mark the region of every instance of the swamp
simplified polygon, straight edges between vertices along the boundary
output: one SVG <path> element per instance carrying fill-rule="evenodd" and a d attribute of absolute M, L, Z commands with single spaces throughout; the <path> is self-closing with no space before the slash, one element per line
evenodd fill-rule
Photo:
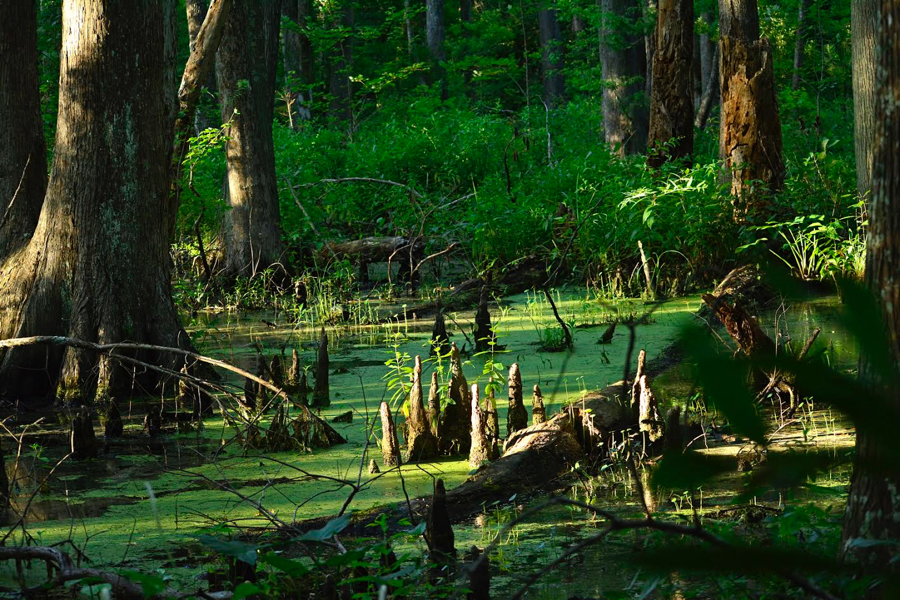
<path fill-rule="evenodd" d="M 459 598 L 483 600 L 899 598 L 900 370 L 900 123 L 891 116 L 900 93 L 900 2 L 893 0 L 546 0 L 536 2 L 413 0 L 0 0 L 0 598 L 246 599 Z"/>

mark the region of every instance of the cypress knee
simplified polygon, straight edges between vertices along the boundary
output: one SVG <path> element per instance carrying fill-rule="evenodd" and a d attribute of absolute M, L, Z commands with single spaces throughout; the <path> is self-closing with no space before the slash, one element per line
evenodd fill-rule
<path fill-rule="evenodd" d="M 304 406 L 309 406 L 309 389 L 307 375 L 305 371 L 300 374 L 300 378 L 296 393 L 297 401 Z"/>
<path fill-rule="evenodd" d="M 519 367 L 516 362 L 510 367 L 508 379 L 508 393 L 509 403 L 507 417 L 507 432 L 508 436 L 517 431 L 526 428 L 528 424 L 528 414 L 523 402 L 523 386 Z"/>
<path fill-rule="evenodd" d="M 467 595 L 467 600 L 490 600 L 490 585 L 491 577 L 489 556 L 484 556 L 480 564 L 469 572 L 469 592 Z M 481 557 L 482 552 L 477 547 L 473 546 L 470 551 L 472 557 L 473 563 L 477 563 Z"/>
<path fill-rule="evenodd" d="M 456 561 L 455 536 L 452 528 L 447 505 L 445 486 L 442 479 L 438 479 L 435 484 L 435 491 L 428 512 L 426 522 L 425 538 L 428 544 L 431 559 L 437 564 L 438 570 L 443 571 L 445 567 L 452 568 Z M 444 577 L 450 572 L 444 571 Z"/>
<path fill-rule="evenodd" d="M 644 375 L 639 379 L 640 395 L 640 412 L 639 427 L 641 431 L 646 433 L 650 442 L 655 442 L 661 438 L 663 434 L 662 426 L 656 398 L 651 389 L 649 383 L 648 376 Z"/>
<path fill-rule="evenodd" d="M 487 435 L 485 425 L 485 416 L 479 404 L 478 392 L 478 388 L 477 384 L 473 384 L 471 390 L 471 445 L 469 453 L 469 466 L 472 468 L 478 468 L 481 464 L 490 460 L 492 455 L 492 445 Z"/>
<path fill-rule="evenodd" d="M 287 378 L 287 385 L 291 393 L 297 393 L 300 381 L 300 375 L 301 371 L 299 355 L 295 347 L 292 349 L 291 364 Z"/>
<path fill-rule="evenodd" d="M 474 332 L 476 352 L 485 352 L 490 351 L 495 341 L 494 333 L 491 327 L 491 320 L 488 308 L 488 289 L 485 285 L 481 291 L 479 303 L 475 318 L 475 332 Z"/>
<path fill-rule="evenodd" d="M 426 416 L 433 435 L 437 441 L 440 437 L 439 421 L 440 419 L 440 398 L 439 385 L 437 371 L 432 371 L 431 382 L 429 390 L 429 394 L 428 403 L 426 411 Z"/>
<path fill-rule="evenodd" d="M 450 350 L 449 336 L 447 332 L 445 319 L 442 310 L 438 310 L 433 327 L 431 341 L 431 348 L 430 355 L 437 353 L 444 357 Z"/>
<path fill-rule="evenodd" d="M 407 453 L 406 461 L 410 462 L 430 460 L 436 457 L 438 452 L 437 441 L 432 432 L 428 419 L 423 401 L 423 393 L 421 380 L 422 366 L 420 357 L 416 355 L 414 364 L 412 384 L 409 399 L 409 417 L 406 430 Z"/>
<path fill-rule="evenodd" d="M 75 460 L 84 460 L 96 457 L 98 453 L 96 439 L 94 432 L 91 414 L 88 408 L 82 407 L 74 412 L 70 426 L 70 448 L 72 456 Z"/>
<path fill-rule="evenodd" d="M 104 429 L 104 437 L 108 439 L 116 437 L 122 437 L 124 429 L 120 411 L 114 399 L 111 399 L 107 410 Z"/>
<path fill-rule="evenodd" d="M 496 459 L 499 454 L 499 441 L 500 435 L 498 410 L 494 391 L 492 388 L 486 397 L 485 420 L 486 432 L 490 450 L 490 460 Z"/>
<path fill-rule="evenodd" d="M 471 401 L 468 385 L 464 375 L 458 347 L 452 342 L 451 347 L 449 394 L 450 402 L 445 408 L 441 415 L 439 430 L 441 434 L 440 441 L 441 451 L 449 453 L 468 453 L 471 445 Z"/>
<path fill-rule="evenodd" d="M 538 384 L 536 384 L 533 389 L 532 410 L 532 426 L 546 422 L 546 414 L 543 399 L 542 392 Z"/>
<path fill-rule="evenodd" d="M 324 327 L 321 330 L 321 336 L 317 358 L 315 387 L 313 397 L 313 406 L 320 408 L 324 408 L 330 406 L 329 379 L 328 337 Z"/>
<path fill-rule="evenodd" d="M 272 358 L 269 365 L 269 374 L 271 383 L 280 388 L 283 388 L 285 382 L 283 365 L 280 356 L 276 354 Z"/>
<path fill-rule="evenodd" d="M 680 407 L 676 406 L 668 411 L 666 421 L 666 427 L 664 437 L 664 451 L 667 453 L 680 453 L 683 448 L 683 439 L 680 421 L 681 411 Z"/>
<path fill-rule="evenodd" d="M 399 444 L 395 425 L 388 402 L 382 401 L 380 408 L 380 413 L 382 428 L 382 445 L 383 465 L 388 468 L 398 466 L 400 462 Z"/>

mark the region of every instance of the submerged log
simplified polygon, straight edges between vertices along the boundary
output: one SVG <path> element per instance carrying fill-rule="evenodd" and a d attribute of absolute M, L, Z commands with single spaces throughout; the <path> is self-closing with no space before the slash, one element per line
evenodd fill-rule
<path fill-rule="evenodd" d="M 369 263 L 386 262 L 397 262 L 400 266 L 400 279 L 414 285 L 418 271 L 417 267 L 422 260 L 424 255 L 425 244 L 419 239 L 413 244 L 406 237 L 369 237 L 347 242 L 326 242 L 321 251 L 321 257 L 326 260 L 330 258 L 342 259 L 346 258 L 356 262 L 360 267 L 360 277 L 363 282 L 367 281 L 368 275 L 367 269 Z M 414 263 L 411 269 L 409 263 Z"/>
<path fill-rule="evenodd" d="M 492 329 L 490 315 L 488 307 L 488 287 L 482 287 L 478 308 L 475 317 L 475 329 L 474 333 L 475 341 L 475 348 L 476 352 L 488 352 L 493 348 L 496 341 L 495 335 Z"/>
<path fill-rule="evenodd" d="M 510 368 L 508 378 L 508 395 L 509 403 L 507 417 L 507 437 L 519 430 L 523 429 L 528 426 L 528 413 L 523 402 L 523 387 L 521 375 L 518 364 L 514 363 Z"/>
<path fill-rule="evenodd" d="M 451 350 L 445 319 L 442 310 L 438 310 L 432 330 L 430 356 L 439 353 L 441 357 L 446 356 Z"/>
<path fill-rule="evenodd" d="M 437 441 L 432 432 L 423 401 L 423 393 L 421 380 L 422 372 L 422 365 L 420 357 L 416 356 L 414 360 L 413 377 L 409 399 L 409 416 L 405 435 L 407 448 L 406 462 L 413 462 L 433 460 L 438 454 L 438 446 Z"/>
<path fill-rule="evenodd" d="M 382 429 L 382 447 L 383 465 L 387 468 L 398 466 L 400 462 L 399 442 L 395 425 L 388 402 L 382 401 L 380 408 L 380 414 Z"/>
<path fill-rule="evenodd" d="M 75 410 L 72 416 L 70 426 L 70 449 L 72 454 L 72 458 L 76 460 L 85 460 L 97 457 L 98 453 L 97 443 L 93 427 L 92 416 L 90 410 L 86 407 L 82 407 Z"/>
<path fill-rule="evenodd" d="M 439 575 L 446 578 L 455 565 L 457 554 L 455 546 L 455 538 L 447 505 L 447 496 L 443 479 L 437 479 L 433 495 L 428 510 L 426 521 L 425 538 L 428 545 L 430 558 L 437 566 L 435 575 Z"/>
<path fill-rule="evenodd" d="M 426 416 L 433 435 L 436 440 L 440 441 L 440 395 L 438 377 L 437 371 L 432 371 L 431 382 L 429 390 L 428 404 L 426 411 Z"/>
<path fill-rule="evenodd" d="M 485 415 L 481 408 L 479 401 L 477 384 L 473 384 L 471 390 L 471 445 L 469 453 L 469 467 L 476 469 L 493 458 L 493 443 L 489 438 L 486 430 Z"/>
<path fill-rule="evenodd" d="M 104 428 L 104 436 L 106 439 L 122 437 L 124 430 L 123 422 L 120 411 L 114 399 L 111 399 L 106 413 Z"/>
<path fill-rule="evenodd" d="M 532 408 L 532 425 L 538 425 L 546 421 L 546 413 L 543 401 L 542 392 L 539 385 L 535 384 L 533 389 Z"/>
<path fill-rule="evenodd" d="M 464 454 L 469 452 L 471 443 L 471 400 L 468 385 L 463 370 L 458 347 L 452 342 L 451 348 L 449 395 L 450 402 L 442 412 L 439 429 L 441 436 L 439 442 L 441 452 Z"/>
<path fill-rule="evenodd" d="M 329 376 L 328 334 L 322 326 L 320 340 L 317 357 L 315 387 L 313 395 L 313 406 L 317 408 L 325 408 L 330 405 Z"/>

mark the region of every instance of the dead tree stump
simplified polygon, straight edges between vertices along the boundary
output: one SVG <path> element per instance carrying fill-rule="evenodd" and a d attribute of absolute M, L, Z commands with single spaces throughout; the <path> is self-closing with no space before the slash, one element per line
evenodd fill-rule
<path fill-rule="evenodd" d="M 472 546 L 470 553 L 473 564 L 478 565 L 469 571 L 469 592 L 467 595 L 467 600 L 490 600 L 490 585 L 491 577 L 489 556 L 484 556 L 480 562 L 482 552 L 476 547 Z"/>
<path fill-rule="evenodd" d="M 632 414 L 635 423 L 640 423 L 640 381 L 645 372 L 646 366 L 646 351 L 642 348 L 639 352 L 637 368 L 631 389 L 631 398 L 630 396 Z"/>
<path fill-rule="evenodd" d="M 380 472 L 380 468 L 379 468 L 375 459 L 370 459 L 368 470 L 369 474 L 379 474 Z"/>
<path fill-rule="evenodd" d="M 443 314 L 443 310 L 438 309 L 433 326 L 431 341 L 431 348 L 430 355 L 434 355 L 438 353 L 443 357 L 451 350 L 450 345 L 448 332 L 447 332 L 445 319 Z"/>
<path fill-rule="evenodd" d="M 422 365 L 420 357 L 416 356 L 414 362 L 413 377 L 409 400 L 409 416 L 405 436 L 407 444 L 406 462 L 426 461 L 435 458 L 438 453 L 437 439 L 433 435 L 423 401 L 423 392 L 421 379 L 422 373 Z"/>
<path fill-rule="evenodd" d="M 478 308 L 475 317 L 475 330 L 474 334 L 475 340 L 475 348 L 476 352 L 486 352 L 491 350 L 495 343 L 496 339 L 491 326 L 491 320 L 488 308 L 488 287 L 482 287 Z"/>
<path fill-rule="evenodd" d="M 104 435 L 105 439 L 122 437 L 124 429 L 120 411 L 114 399 L 111 399 L 107 410 L 104 427 Z"/>
<path fill-rule="evenodd" d="M 98 453 L 97 443 L 93 427 L 91 414 L 89 409 L 84 406 L 75 410 L 71 420 L 70 429 L 70 449 L 74 460 L 84 460 L 97 457 Z"/>
<path fill-rule="evenodd" d="M 440 577 L 446 578 L 451 574 L 456 562 L 457 553 L 455 547 L 455 538 L 450 519 L 447 503 L 445 486 L 442 479 L 438 479 L 435 484 L 435 490 L 428 510 L 426 522 L 425 538 L 429 548 L 430 558 L 436 565 L 431 574 L 433 579 Z"/>
<path fill-rule="evenodd" d="M 306 372 L 304 370 L 300 376 L 299 383 L 297 387 L 296 396 L 298 403 L 304 406 L 309 406 L 309 393 L 310 391 Z"/>
<path fill-rule="evenodd" d="M 546 413 L 543 401 L 542 391 L 537 383 L 533 388 L 532 409 L 532 425 L 537 425 L 546 422 Z"/>
<path fill-rule="evenodd" d="M 471 445 L 471 399 L 467 382 L 463 370 L 458 347 L 452 342 L 451 349 L 449 395 L 450 402 L 442 413 L 439 427 L 440 435 L 440 448 L 443 453 L 468 453 Z"/>
<path fill-rule="evenodd" d="M 640 395 L 640 406 L 639 429 L 646 434 L 647 438 L 651 443 L 659 440 L 663 435 L 663 430 L 661 418 L 659 412 L 657 400 L 650 387 L 649 381 L 646 375 L 642 375 L 639 381 Z"/>
<path fill-rule="evenodd" d="M 380 408 L 380 413 L 382 428 L 382 445 L 383 465 L 387 468 L 398 466 L 400 462 L 400 458 L 399 445 L 396 428 L 388 402 L 382 401 Z"/>
<path fill-rule="evenodd" d="M 290 392 L 296 394 L 300 383 L 301 368 L 300 365 L 299 354 L 294 347 L 291 354 L 291 365 L 288 372 L 286 384 Z"/>
<path fill-rule="evenodd" d="M 523 386 L 519 365 L 515 363 L 510 367 L 508 379 L 508 395 L 509 403 L 507 417 L 507 436 L 528 426 L 528 413 L 523 402 Z"/>
<path fill-rule="evenodd" d="M 321 330 L 321 335 L 317 357 L 315 387 L 313 395 L 313 406 L 317 408 L 324 408 L 330 406 L 329 379 L 329 370 L 328 337 L 324 327 Z"/>
<path fill-rule="evenodd" d="M 440 416 L 440 395 L 437 371 L 432 371 L 431 382 L 429 390 L 428 404 L 426 411 L 426 416 L 433 435 L 436 440 L 440 440 L 440 430 L 439 426 Z"/>
<path fill-rule="evenodd" d="M 486 430 L 485 415 L 480 406 L 478 394 L 478 384 L 473 384 L 471 388 L 471 445 L 469 453 L 469 466 L 474 469 L 491 460 L 493 453 L 493 445 L 487 434 Z"/>

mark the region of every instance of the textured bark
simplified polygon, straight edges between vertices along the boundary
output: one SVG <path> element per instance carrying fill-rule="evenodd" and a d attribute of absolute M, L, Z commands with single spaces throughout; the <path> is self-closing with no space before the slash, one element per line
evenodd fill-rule
<path fill-rule="evenodd" d="M 444 46 L 445 40 L 444 0 L 426 0 L 426 44 L 428 49 L 432 67 L 432 79 L 441 81 L 442 87 L 442 98 L 447 99 L 447 88 L 444 68 L 439 64 L 446 60 L 446 55 Z"/>
<path fill-rule="evenodd" d="M 449 337 L 447 332 L 445 319 L 442 310 L 438 310 L 432 330 L 430 356 L 439 353 L 442 357 L 450 353 L 450 346 Z"/>
<path fill-rule="evenodd" d="M 657 47 L 657 43 L 656 39 L 657 35 L 656 27 L 653 27 L 645 34 L 644 38 L 646 61 L 645 88 L 646 96 L 649 100 L 652 96 L 653 76 L 653 63 Z M 648 21 L 652 18 L 652 22 L 656 23 L 658 10 L 658 0 L 642 0 L 644 17 Z"/>
<path fill-rule="evenodd" d="M 562 70 L 564 65 L 562 39 L 561 33 L 557 16 L 556 8 L 542 8 L 538 13 L 540 40 L 542 59 L 543 99 L 548 108 L 553 108 L 565 100 L 565 84 Z"/>
<path fill-rule="evenodd" d="M 435 562 L 440 568 L 451 567 L 455 564 L 457 552 L 455 546 L 455 538 L 447 505 L 447 496 L 443 479 L 438 479 L 435 484 L 435 490 L 429 506 L 426 521 L 425 538 L 429 548 L 430 560 Z M 444 576 L 450 576 L 445 571 Z"/>
<path fill-rule="evenodd" d="M 399 442 L 395 425 L 388 402 L 382 401 L 380 407 L 380 414 L 382 429 L 382 449 L 383 465 L 388 468 L 398 466 L 400 462 Z"/>
<path fill-rule="evenodd" d="M 352 125 L 353 116 L 352 103 L 352 89 L 349 70 L 353 59 L 353 42 L 352 31 L 355 25 L 355 15 L 353 4 L 347 0 L 338 8 L 338 12 L 330 16 L 331 28 L 342 28 L 347 30 L 346 35 L 341 36 L 329 51 L 327 59 L 329 72 L 329 91 L 331 98 L 329 109 L 330 116 L 335 119 Z"/>
<path fill-rule="evenodd" d="M 423 401 L 422 372 L 422 365 L 420 357 L 416 355 L 413 370 L 413 376 L 409 398 L 409 417 L 406 424 L 406 462 L 412 462 L 427 461 L 436 458 L 438 451 L 437 440 L 432 431 Z"/>
<path fill-rule="evenodd" d="M 698 35 L 698 40 L 700 55 L 701 75 L 705 93 L 707 83 L 712 75 L 715 75 L 715 79 L 718 80 L 718 66 L 714 59 L 714 53 L 717 46 L 710 36 L 710 32 L 714 27 L 713 16 L 708 12 L 702 12 L 699 17 L 703 24 L 701 30 Z"/>
<path fill-rule="evenodd" d="M 546 421 L 546 411 L 544 406 L 542 392 L 538 384 L 536 384 L 533 389 L 532 408 L 532 425 L 538 425 Z"/>
<path fill-rule="evenodd" d="M 640 423 L 640 418 L 641 406 L 640 402 L 641 398 L 641 391 L 640 382 L 645 373 L 646 367 L 646 352 L 644 348 L 639 351 L 637 366 L 633 382 L 632 383 L 630 396 L 631 408 L 631 412 L 635 423 Z"/>
<path fill-rule="evenodd" d="M 44 199 L 47 177 L 46 152 L 40 106 L 38 66 L 36 3 L 32 0 L 6 0 L 0 4 L 0 262 L 26 244 L 35 229 Z"/>
<path fill-rule="evenodd" d="M 301 370 L 299 354 L 295 347 L 291 352 L 291 365 L 288 371 L 286 384 L 287 382 L 288 391 L 295 394 L 299 387 Z"/>
<path fill-rule="evenodd" d="M 440 427 L 440 447 L 442 452 L 464 454 L 469 452 L 471 441 L 471 401 L 468 385 L 463 370 L 458 348 L 454 342 L 451 346 L 449 395 L 450 402 L 441 414 Z"/>
<path fill-rule="evenodd" d="M 799 0 L 798 17 L 798 22 L 796 34 L 793 63 L 792 88 L 794 90 L 799 89 L 802 77 L 802 71 L 804 59 L 804 39 L 807 23 L 806 23 L 809 0 Z"/>
<path fill-rule="evenodd" d="M 900 362 L 900 269 L 900 153 L 896 150 L 900 144 L 900 121 L 892 117 L 900 100 L 900 75 L 897 68 L 897 57 L 900 50 L 900 0 L 880 0 L 877 4 L 879 10 L 875 98 L 875 146 L 873 155 L 872 192 L 869 204 L 869 225 L 866 260 L 866 284 L 880 306 L 889 345 L 889 360 L 862 352 L 860 359 L 860 376 L 866 384 L 889 401 L 893 413 L 882 417 L 894 422 L 900 412 L 900 387 L 898 373 Z M 900 538 L 900 521 L 895 517 L 900 511 L 900 476 L 896 468 L 883 470 L 874 465 L 886 461 L 884 445 L 892 443 L 861 428 L 857 432 L 857 456 L 844 521 L 843 535 L 845 551 L 865 564 L 882 568 L 896 568 L 892 559 L 897 551 L 892 542 Z M 889 541 L 887 545 L 856 547 L 846 544 L 856 538 Z M 877 372 L 878 357 L 893 368 L 892 373 Z"/>
<path fill-rule="evenodd" d="M 663 424 L 658 407 L 658 402 L 650 386 L 649 380 L 646 375 L 642 375 L 637 382 L 640 390 L 639 400 L 640 412 L 638 422 L 639 430 L 645 434 L 650 443 L 655 442 L 663 437 Z"/>
<path fill-rule="evenodd" d="M 509 369 L 508 382 L 508 398 L 509 402 L 507 416 L 507 438 L 519 430 L 526 428 L 528 425 L 528 413 L 523 402 L 523 387 L 521 375 L 518 364 L 514 363 Z"/>
<path fill-rule="evenodd" d="M 741 223 L 754 218 L 762 218 L 768 205 L 768 194 L 781 188 L 785 174 L 782 150 L 782 136 L 774 80 L 772 56 L 768 41 L 759 37 L 759 21 L 756 0 L 720 0 L 720 81 L 722 104 L 722 113 L 720 133 L 720 154 L 730 171 L 735 221 Z"/>
<path fill-rule="evenodd" d="M 479 403 L 478 390 L 477 384 L 473 384 L 471 390 L 471 446 L 469 452 L 469 466 L 474 469 L 478 468 L 484 463 L 494 458 L 493 445 L 487 433 L 486 416 Z"/>
<path fill-rule="evenodd" d="M 483 286 L 481 293 L 478 307 L 475 317 L 475 329 L 474 333 L 475 341 L 475 348 L 476 352 L 489 352 L 494 345 L 496 338 L 491 326 L 491 320 L 488 305 L 488 293 L 487 286 Z"/>
<path fill-rule="evenodd" d="M 313 394 L 313 406 L 317 408 L 322 408 L 330 406 L 329 372 L 328 336 L 323 326 L 321 330 L 320 340 L 317 355 L 315 386 Z"/>
<path fill-rule="evenodd" d="M 190 46 L 191 52 L 195 52 L 198 35 L 208 12 L 209 4 L 208 0 L 185 0 Z M 195 134 L 209 127 L 215 126 L 203 111 L 196 111 L 194 120 Z M 215 73 L 212 69 L 207 71 L 203 81 L 202 87 L 215 94 L 216 90 Z"/>
<path fill-rule="evenodd" d="M 877 0 L 851 0 L 852 59 L 851 57 L 854 112 L 854 131 L 858 196 L 862 198 L 867 198 L 872 188 L 873 157 L 875 145 L 875 92 L 876 70 Z"/>
<path fill-rule="evenodd" d="M 168 191 L 176 111 L 174 0 L 154 0 L 136 4 L 99 0 L 86 2 L 70 0 L 63 4 L 59 115 L 54 154 L 53 173 L 35 232 L 29 244 L 16 251 L 0 268 L 0 338 L 66 333 L 72 337 L 104 343 L 126 340 L 186 348 L 190 343 L 171 300 L 168 220 L 159 208 Z M 82 349 L 26 347 L 12 349 L 0 354 L 0 380 L 12 396 L 44 395 L 59 383 L 58 395 L 70 401 L 83 401 L 133 390 L 132 373 L 112 360 Z M 146 361 L 179 369 L 181 364 L 176 356 L 141 355 Z M 150 373 L 137 375 L 141 387 L 153 390 L 158 378 Z"/>
<path fill-rule="evenodd" d="M 602 0 L 601 6 L 603 19 L 600 35 L 600 55 L 602 75 L 604 81 L 602 102 L 605 142 L 621 156 L 628 154 L 642 154 L 646 149 L 649 121 L 645 82 L 647 66 L 644 38 L 634 30 L 623 31 L 622 22 L 628 26 L 623 29 L 636 28 L 641 18 L 641 11 L 637 0 Z"/>
<path fill-rule="evenodd" d="M 429 390 L 428 402 L 426 412 L 426 416 L 433 435 L 436 439 L 440 440 L 440 431 L 439 427 L 440 419 L 440 395 L 437 371 L 432 371 L 431 382 Z"/>
<path fill-rule="evenodd" d="M 275 83 L 280 22 L 280 0 L 234 0 L 218 53 L 216 71 L 222 106 L 222 122 L 230 122 L 225 146 L 226 164 L 225 200 L 229 208 L 225 213 L 222 237 L 224 254 L 223 267 L 226 275 L 250 277 L 272 266 L 283 271 L 284 246 L 280 231 L 280 215 L 272 133 Z"/>
<path fill-rule="evenodd" d="M 653 81 L 650 108 L 650 122 L 648 140 L 651 153 L 648 157 L 648 165 L 658 167 L 668 160 L 673 159 L 689 158 L 693 151 L 693 102 L 691 89 L 694 33 L 693 0 L 660 0 L 658 5 L 655 55 L 653 63 Z M 671 140 L 674 145 L 667 146 Z"/>
<path fill-rule="evenodd" d="M 85 460 L 97 457 L 98 453 L 97 441 L 95 435 L 93 427 L 92 416 L 89 408 L 85 407 L 80 407 L 71 415 L 70 428 L 70 450 L 72 454 L 72 458 L 76 460 Z"/>

